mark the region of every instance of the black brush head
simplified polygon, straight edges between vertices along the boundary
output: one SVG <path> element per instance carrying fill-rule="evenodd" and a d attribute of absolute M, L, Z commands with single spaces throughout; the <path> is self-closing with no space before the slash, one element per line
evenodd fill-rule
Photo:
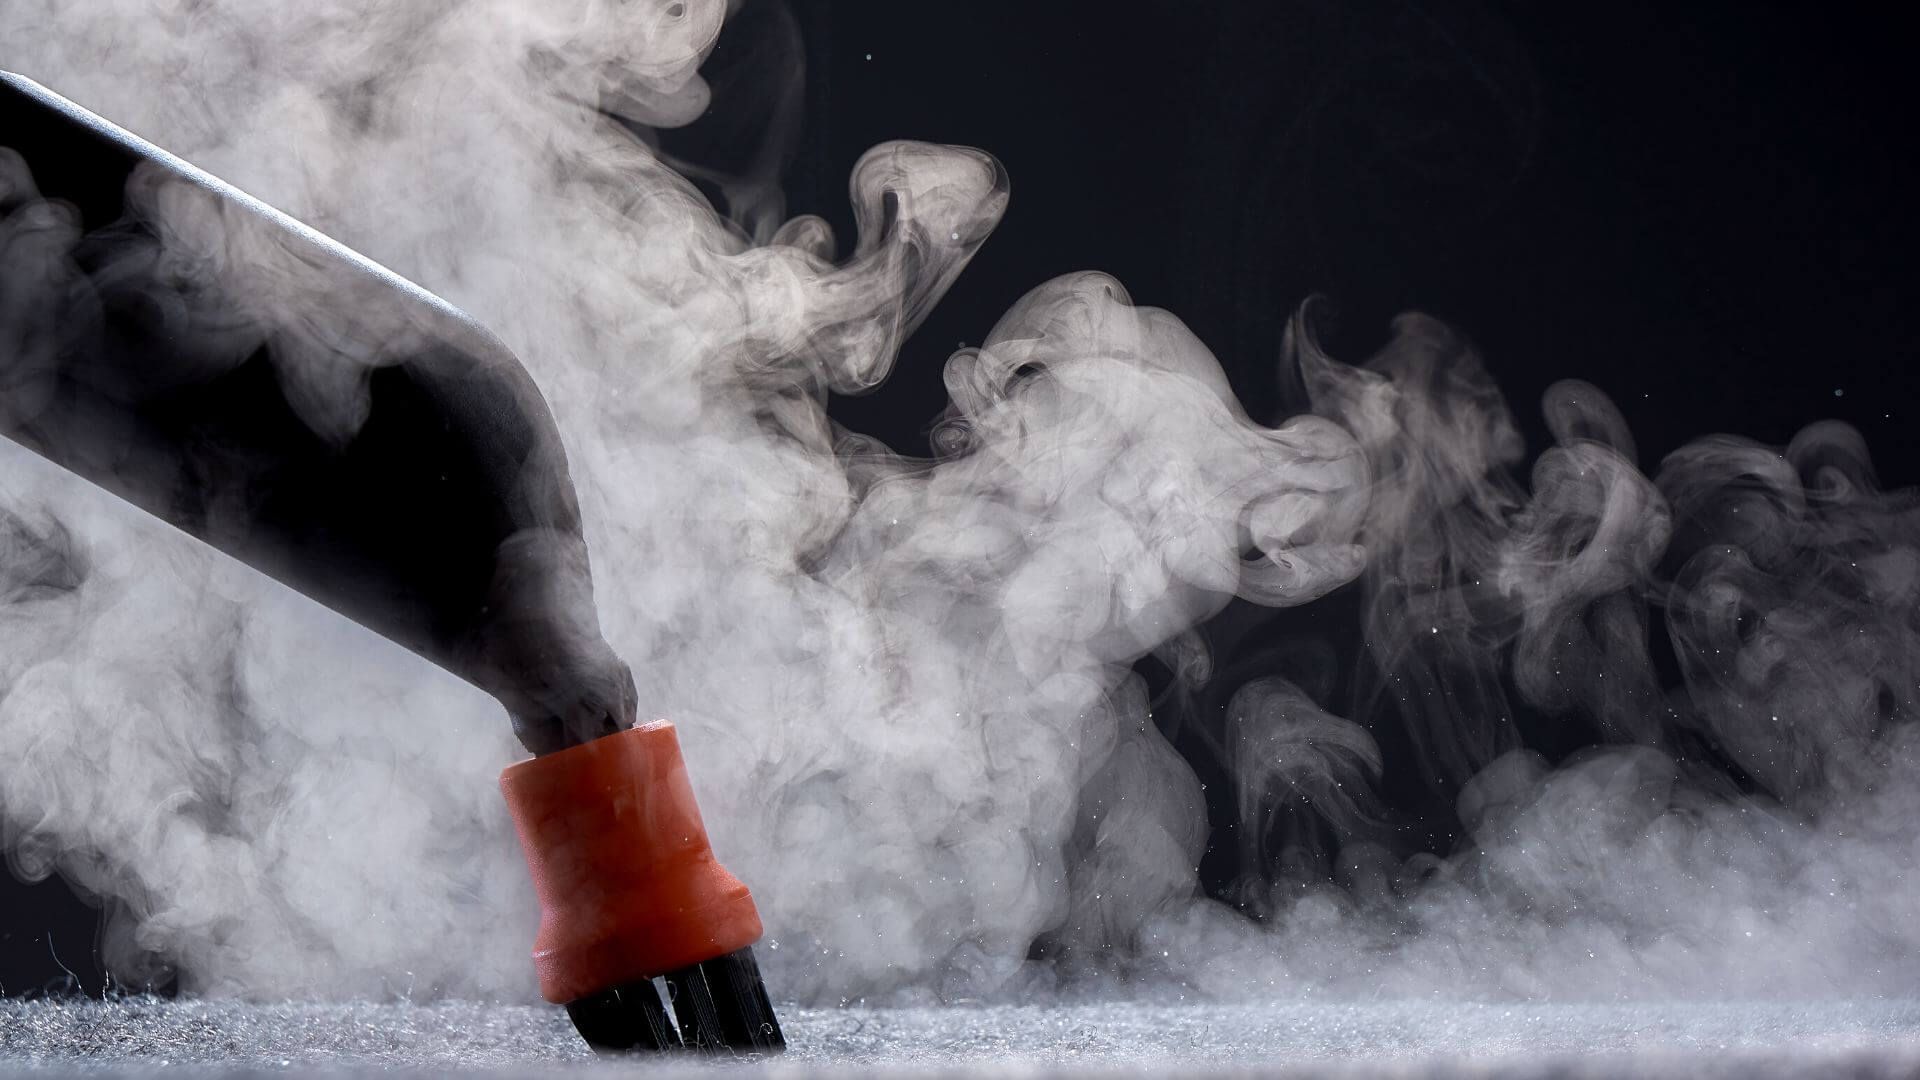
<path fill-rule="evenodd" d="M 673 1018 L 650 980 L 626 984 L 570 1003 L 567 1010 L 582 1038 L 598 1052 L 610 1054 L 687 1049 L 706 1052 L 769 1053 L 784 1051 L 785 1041 L 750 947 L 664 975 Z"/>

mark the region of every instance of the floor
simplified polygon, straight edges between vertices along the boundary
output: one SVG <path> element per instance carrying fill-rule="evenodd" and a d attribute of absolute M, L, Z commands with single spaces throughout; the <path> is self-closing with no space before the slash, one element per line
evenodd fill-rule
<path fill-rule="evenodd" d="M 647 1060 L 648 1072 L 722 1070 L 771 1073 L 920 1072 L 1041 1075 L 1092 1072 L 1371 1076 L 1920 1076 L 1920 1001 L 1874 1003 L 1557 1005 L 1400 1002 L 1250 1005 L 1116 1003 L 982 1008 L 782 1010 L 792 1049 L 782 1058 L 712 1062 L 681 1057 Z M 578 1042 L 559 1009 L 481 1004 L 258 1004 L 121 1000 L 0 1003 L 0 1070 L 67 1073 L 388 1071 L 628 1072 L 619 1061 L 596 1061 Z"/>

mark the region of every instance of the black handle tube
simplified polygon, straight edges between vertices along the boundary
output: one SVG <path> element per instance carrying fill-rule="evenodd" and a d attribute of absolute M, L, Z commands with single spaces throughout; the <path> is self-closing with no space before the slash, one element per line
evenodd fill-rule
<path fill-rule="evenodd" d="M 628 727 L 635 711 L 632 675 L 600 635 L 578 505 L 555 422 L 530 376 L 504 345 L 447 303 L 303 225 L 25 79 L 0 72 L 0 433 L 461 676 L 502 700 L 527 748 L 544 753 Z"/>

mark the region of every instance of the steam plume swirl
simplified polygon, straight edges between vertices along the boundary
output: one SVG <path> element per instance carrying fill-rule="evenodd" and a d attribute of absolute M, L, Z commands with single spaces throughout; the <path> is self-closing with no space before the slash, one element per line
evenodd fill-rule
<path fill-rule="evenodd" d="M 660 148 L 656 129 L 696 121 L 719 93 L 699 74 L 735 5 L 706 0 L 177 1 L 15 2 L 0 11 L 0 59 L 430 287 L 490 325 L 530 367 L 559 419 L 587 520 L 603 633 L 634 669 L 642 709 L 678 722 L 717 849 L 762 898 L 774 984 L 802 1000 L 947 1000 L 1043 992 L 1077 976 L 1177 979 L 1206 993 L 1430 993 L 1441 986 L 1515 996 L 1908 991 L 1920 920 L 1905 875 L 1914 864 L 1917 530 L 1914 496 L 1880 490 L 1858 432 L 1815 423 L 1783 450 L 1712 435 L 1643 472 L 1622 418 L 1596 386 L 1564 381 L 1542 403 L 1554 441 L 1531 465 L 1509 406 L 1463 334 L 1413 313 L 1364 365 L 1329 356 L 1303 308 L 1282 364 L 1303 412 L 1269 427 L 1244 414 L 1215 358 L 1184 324 L 1095 272 L 1042 282 L 948 366 L 934 460 L 911 459 L 828 419 L 827 395 L 871 390 L 1003 216 L 1011 182 L 987 152 L 901 140 L 876 147 L 851 172 L 856 233 L 846 255 L 822 219 L 785 216 L 765 174 L 728 179 L 723 215 Z M 497 705 L 448 676 L 11 450 L 0 478 L 0 813 L 18 873 L 62 872 L 116 902 L 107 956 L 131 983 L 167 963 L 204 994 L 530 997 L 532 903 L 491 782 L 514 753 Z M 1217 678 L 1196 628 L 1234 600 L 1275 607 L 1319 602 L 1346 588 L 1363 607 L 1360 648 L 1314 652 L 1343 678 L 1270 670 L 1230 687 L 1219 737 L 1250 868 L 1227 906 L 1199 895 L 1207 803 L 1193 769 L 1168 743 L 1137 659 L 1158 654 L 1189 688 Z M 88 328 L 73 221 L 0 153 L 0 409 L 28 405 L 61 341 Z M 1374 795 L 1386 730 L 1405 731 L 1423 781 L 1464 829 L 1457 849 L 1421 851 Z M 350 435 L 357 421 L 352 342 L 296 341 L 284 359 L 311 423 Z M 162 189 L 139 193 L 180 259 L 251 266 L 246 233 Z M 1600 733 L 1590 749 L 1557 761 L 1529 747 L 1515 703 Z M 264 309 L 342 298 L 301 279 L 249 284 Z M 213 345 L 223 327 L 184 319 Z M 753 161 L 779 160 L 781 130 Z"/>

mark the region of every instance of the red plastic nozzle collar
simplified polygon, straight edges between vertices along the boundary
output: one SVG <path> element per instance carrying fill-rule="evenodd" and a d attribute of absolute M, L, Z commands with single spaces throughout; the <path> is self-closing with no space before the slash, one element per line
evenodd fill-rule
<path fill-rule="evenodd" d="M 517 763 L 504 771 L 500 783 L 516 825 L 543 912 L 533 953 L 545 999 L 565 1004 L 620 984 L 664 974 L 744 948 L 760 938 L 763 928 L 748 889 L 715 860 L 696 804 L 673 724 L 659 720 L 552 754 Z"/>

